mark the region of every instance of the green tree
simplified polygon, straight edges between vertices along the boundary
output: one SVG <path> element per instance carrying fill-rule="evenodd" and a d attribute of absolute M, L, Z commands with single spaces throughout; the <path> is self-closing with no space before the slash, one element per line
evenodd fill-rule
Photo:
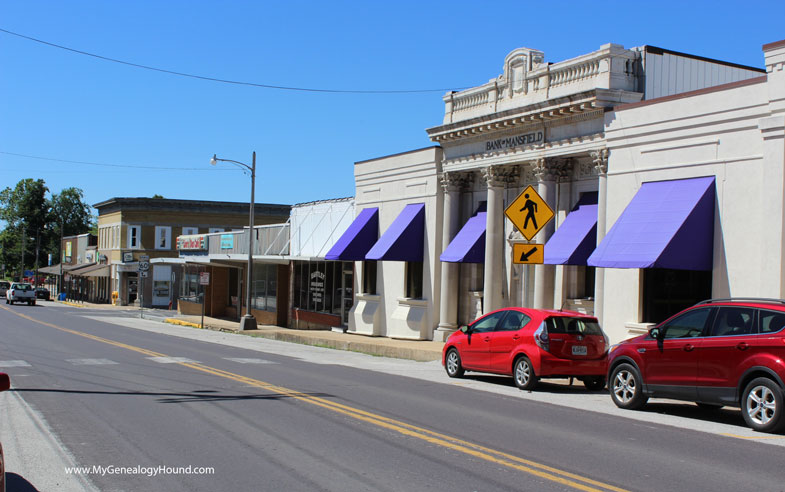
<path fill-rule="evenodd" d="M 35 180 L 27 178 L 18 182 L 14 188 L 6 188 L 0 192 L 0 219 L 6 222 L 7 226 L 2 233 L 0 256 L 0 263 L 4 264 L 9 271 L 21 273 L 22 270 L 34 264 L 36 247 L 39 242 L 46 239 L 46 229 L 49 204 L 45 196 L 48 190 L 43 180 Z"/>
<path fill-rule="evenodd" d="M 46 265 L 47 254 L 52 254 L 54 258 L 59 258 L 60 237 L 87 233 L 95 228 L 94 218 L 91 214 L 91 208 L 84 201 L 84 195 L 81 189 L 72 187 L 63 189 L 60 193 L 52 194 L 50 199 L 46 199 L 47 188 L 43 180 L 24 179 L 14 187 L 0 191 L 0 219 L 6 223 L 6 227 L 0 232 L 0 264 L 4 264 L 7 270 L 18 275 L 23 267 L 22 261 L 24 249 L 24 269 L 32 269 L 35 265 L 35 254 L 37 246 L 39 251 L 39 266 Z"/>

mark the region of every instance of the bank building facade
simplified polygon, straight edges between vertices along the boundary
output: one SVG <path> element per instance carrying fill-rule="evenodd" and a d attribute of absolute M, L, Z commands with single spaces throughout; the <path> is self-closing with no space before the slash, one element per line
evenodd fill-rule
<path fill-rule="evenodd" d="M 662 112 L 684 111 L 683 104 L 672 99 L 724 88 L 730 91 L 772 82 L 766 71 L 649 46 L 628 49 L 609 43 L 588 54 L 556 63 L 547 63 L 543 52 L 526 48 L 515 49 L 500 61 L 501 72 L 484 85 L 444 95 L 444 122 L 425 131 L 435 146 L 355 163 L 355 220 L 326 258 L 355 262 L 355 302 L 349 317 L 348 332 L 368 335 L 442 341 L 461 325 L 495 309 L 511 306 L 574 310 L 597 315 L 614 342 L 626 338 L 671 309 L 719 291 L 717 262 L 716 235 L 717 167 L 702 167 L 699 160 L 648 167 L 658 172 L 637 169 L 630 161 L 631 147 L 657 161 L 660 126 Z M 655 201 L 681 204 L 656 215 L 666 222 L 661 233 L 636 244 L 654 256 L 652 262 L 639 258 L 625 264 L 628 244 L 609 244 L 610 237 L 630 238 L 629 229 L 658 230 L 656 225 L 635 226 L 614 234 L 614 227 L 647 206 L 645 193 L 655 196 Z M 514 213 L 528 215 L 534 205 L 519 208 L 522 192 L 530 189 L 539 201 L 539 209 L 550 208 L 554 218 L 536 226 L 537 233 L 528 240 L 504 213 L 516 202 Z M 671 144 L 670 157 L 678 158 L 680 145 L 715 130 L 710 121 L 684 113 L 671 121 L 695 118 Z M 677 294 L 654 292 L 669 281 L 688 286 L 686 297 L 671 299 Z M 721 105 L 727 94 L 715 94 L 699 112 L 722 115 L 724 109 L 711 110 L 711 105 Z M 542 264 L 528 264 L 520 251 L 533 252 L 537 247 L 543 250 Z M 635 128 L 625 126 L 619 117 L 625 107 L 640 120 Z M 776 42 L 766 54 L 767 64 L 783 51 Z M 608 294 L 634 307 L 616 308 Z M 613 268 L 624 268 L 626 273 L 606 274 Z M 709 253 L 693 252 L 708 245 Z M 628 140 L 629 131 L 637 131 L 635 139 Z M 746 146 L 745 142 L 733 142 L 733 148 Z M 759 132 L 749 137 L 764 141 Z"/>

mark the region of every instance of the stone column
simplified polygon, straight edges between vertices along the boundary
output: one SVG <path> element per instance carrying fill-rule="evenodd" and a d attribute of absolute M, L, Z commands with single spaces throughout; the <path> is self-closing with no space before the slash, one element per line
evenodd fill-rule
<path fill-rule="evenodd" d="M 598 210 L 597 233 L 597 246 L 602 241 L 606 233 L 607 195 L 608 149 L 601 149 L 590 153 L 596 171 L 598 175 Z M 594 306 L 594 314 L 602 325 L 603 320 L 604 286 L 604 268 L 596 268 L 595 279 Z"/>
<path fill-rule="evenodd" d="M 440 321 L 434 333 L 434 341 L 445 341 L 449 335 L 457 329 L 460 263 L 442 262 L 441 267 L 440 306 L 439 304 Z M 461 174 L 452 172 L 444 172 L 441 177 L 441 184 L 444 194 L 444 211 L 442 231 L 442 244 L 445 249 L 453 239 L 460 229 L 460 192 L 464 190 L 472 175 Z"/>
<path fill-rule="evenodd" d="M 487 184 L 487 214 L 483 303 L 483 313 L 487 313 L 496 309 L 503 307 L 504 253 L 504 216 L 503 201 L 505 184 L 510 180 L 511 170 L 500 166 L 490 166 L 482 170 L 483 178 Z"/>
<path fill-rule="evenodd" d="M 534 290 L 534 308 L 541 309 L 553 309 L 554 280 L 555 270 L 554 265 L 535 265 Z M 535 161 L 534 172 L 538 182 L 537 191 L 540 196 L 551 208 L 555 210 L 556 180 L 559 172 L 543 158 Z M 545 244 L 552 235 L 555 229 L 554 221 L 552 219 L 546 226 L 541 229 L 534 239 L 539 244 Z"/>

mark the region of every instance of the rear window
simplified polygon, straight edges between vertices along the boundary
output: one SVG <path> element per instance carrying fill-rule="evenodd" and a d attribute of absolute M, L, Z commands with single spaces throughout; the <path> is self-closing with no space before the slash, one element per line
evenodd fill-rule
<path fill-rule="evenodd" d="M 583 318 L 561 317 L 552 317 L 545 320 L 549 334 L 565 334 L 588 335 L 602 335 L 603 333 L 598 322 Z"/>
<path fill-rule="evenodd" d="M 31 285 L 29 284 L 15 284 L 14 289 L 14 290 L 27 291 L 32 289 Z"/>
<path fill-rule="evenodd" d="M 7 288 L 6 289 L 10 287 L 10 283 L 8 282 L 0 282 L 0 287 L 5 288 Z"/>

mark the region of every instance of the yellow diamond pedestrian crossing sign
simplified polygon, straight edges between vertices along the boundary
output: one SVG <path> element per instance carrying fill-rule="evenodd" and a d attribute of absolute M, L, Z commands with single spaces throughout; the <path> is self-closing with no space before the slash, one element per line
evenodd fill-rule
<path fill-rule="evenodd" d="M 513 223 L 527 240 L 531 240 L 554 216 L 554 212 L 530 184 L 507 208 L 504 213 Z"/>

